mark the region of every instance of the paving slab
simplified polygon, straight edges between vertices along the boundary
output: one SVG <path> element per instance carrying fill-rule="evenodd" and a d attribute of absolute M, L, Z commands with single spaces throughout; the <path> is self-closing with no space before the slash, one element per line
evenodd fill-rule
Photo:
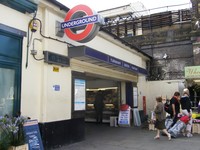
<path fill-rule="evenodd" d="M 137 127 L 110 127 L 109 124 L 104 124 L 86 123 L 85 127 L 86 129 L 86 135 L 85 140 L 80 142 L 62 146 L 58 148 L 55 148 L 55 150 L 200 150 L 200 134 L 193 134 L 193 138 L 188 138 L 181 135 L 180 136 L 176 138 L 172 138 L 170 142 L 167 137 L 168 136 L 161 136 L 159 140 L 154 140 L 154 136 L 156 135 L 156 131 L 151 131 L 145 128 Z"/>

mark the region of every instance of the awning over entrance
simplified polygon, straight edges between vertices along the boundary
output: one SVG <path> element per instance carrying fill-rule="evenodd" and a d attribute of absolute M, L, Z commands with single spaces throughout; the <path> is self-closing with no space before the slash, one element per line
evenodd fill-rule
<path fill-rule="evenodd" d="M 147 70 L 144 69 L 135 65 L 129 63 L 125 61 L 114 57 L 98 51 L 89 47 L 85 46 L 78 46 L 74 47 L 70 47 L 68 52 L 68 56 L 75 59 L 89 63 L 94 64 L 99 66 L 126 73 L 133 74 L 139 73 L 140 74 L 147 75 Z"/>

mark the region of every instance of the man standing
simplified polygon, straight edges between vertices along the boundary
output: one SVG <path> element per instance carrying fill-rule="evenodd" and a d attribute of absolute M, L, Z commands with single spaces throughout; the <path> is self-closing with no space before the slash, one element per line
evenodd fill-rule
<path fill-rule="evenodd" d="M 173 117 L 173 122 L 171 126 L 172 126 L 176 123 L 178 119 L 178 115 L 180 112 L 180 93 L 179 92 L 175 92 L 173 97 L 171 98 L 170 102 L 172 106 L 172 114 L 170 114 L 171 116 L 172 119 Z"/>
<path fill-rule="evenodd" d="M 94 106 L 96 114 L 96 122 L 98 123 L 102 123 L 103 117 L 104 101 L 103 103 L 104 98 L 102 92 L 103 91 L 98 91 L 96 96 L 95 97 Z"/>

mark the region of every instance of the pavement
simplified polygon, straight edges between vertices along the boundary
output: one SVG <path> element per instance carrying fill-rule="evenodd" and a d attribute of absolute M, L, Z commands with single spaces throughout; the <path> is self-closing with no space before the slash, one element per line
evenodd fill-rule
<path fill-rule="evenodd" d="M 151 131 L 146 128 L 138 127 L 110 127 L 109 124 L 104 124 L 86 123 L 85 127 L 86 129 L 86 135 L 85 140 L 80 142 L 67 145 L 54 149 L 55 150 L 200 150 L 200 134 L 193 134 L 193 137 L 189 138 L 185 137 L 181 135 L 180 136 L 176 138 L 172 138 L 170 142 L 167 137 L 168 136 L 161 136 L 160 139 L 154 140 L 154 136 L 156 135 L 156 131 Z"/>

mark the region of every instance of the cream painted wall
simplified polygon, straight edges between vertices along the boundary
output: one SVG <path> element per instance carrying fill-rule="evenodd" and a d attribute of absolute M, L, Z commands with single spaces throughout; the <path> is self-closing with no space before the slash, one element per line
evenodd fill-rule
<path fill-rule="evenodd" d="M 43 19 L 43 28 L 45 36 L 57 39 L 64 42 L 65 41 L 67 41 L 65 34 L 62 38 L 56 36 L 56 21 L 64 22 L 63 21 L 64 19 L 58 16 L 52 12 L 47 8 L 43 8 L 41 11 L 44 13 L 42 17 L 46 19 L 45 20 Z M 50 51 L 55 52 L 59 54 L 67 55 L 68 54 L 68 50 L 67 45 L 68 44 L 60 42 L 53 40 L 46 39 L 45 42 L 44 49 Z"/>
<path fill-rule="evenodd" d="M 44 122 L 48 122 L 62 120 L 71 119 L 71 71 L 70 67 L 66 67 L 56 66 L 59 67 L 59 72 L 54 72 L 53 69 L 54 65 L 47 64 L 43 62 L 42 61 L 43 65 L 42 76 L 41 75 L 42 81 L 42 85 L 43 91 L 41 94 L 41 108 L 40 121 Z M 45 36 L 54 38 L 58 39 L 62 41 L 66 41 L 65 37 L 61 38 L 55 36 L 55 25 L 56 20 L 60 21 L 63 19 L 54 14 L 54 11 L 50 11 L 53 9 L 41 8 L 40 9 L 41 17 L 44 33 L 43 33 Z M 43 41 L 43 50 L 51 51 L 52 52 L 66 56 L 67 56 L 67 44 L 63 43 L 53 40 L 51 40 L 41 37 Z M 54 85 L 59 85 L 60 87 L 60 91 L 56 91 L 52 89 Z"/>
<path fill-rule="evenodd" d="M 19 29 L 26 32 L 27 30 L 28 25 L 27 24 L 31 18 L 33 16 L 29 15 L 24 15 L 24 14 L 14 10 L 8 7 L 1 4 L 0 5 L 0 13 L 4 15 L 1 15 L 0 19 L 0 23 L 11 26 L 15 28 Z M 22 20 L 24 21 L 21 21 Z"/>
<path fill-rule="evenodd" d="M 71 71 L 70 69 L 66 67 L 62 67 L 58 66 L 56 67 L 59 67 L 59 72 L 54 72 L 53 70 L 53 66 L 55 65 L 45 65 L 48 75 L 47 75 L 45 80 L 46 80 L 44 88 L 45 92 L 46 90 L 46 95 L 44 96 L 46 101 L 46 104 L 42 107 L 44 107 L 44 111 L 46 115 L 44 119 L 46 121 L 55 121 L 59 120 L 70 119 L 71 117 Z M 60 87 L 60 91 L 55 91 L 53 88 L 54 85 L 59 85 Z"/>
<path fill-rule="evenodd" d="M 119 81 L 133 81 L 137 82 L 137 76 L 120 72 L 107 68 L 98 66 L 93 64 L 80 61 L 73 59 L 71 59 L 71 69 L 75 71 L 91 73 L 92 74 L 106 77 L 108 80 L 108 78 L 113 79 L 115 79 Z"/>
<path fill-rule="evenodd" d="M 165 98 L 169 98 L 170 99 L 173 95 L 175 91 L 179 91 L 181 94 L 182 89 L 184 88 L 183 81 L 184 80 L 173 80 L 155 81 L 145 81 L 145 78 L 141 77 L 139 77 L 138 86 L 139 104 L 139 109 L 142 110 L 143 108 L 143 102 L 142 97 L 145 96 L 146 96 L 146 104 L 147 112 L 149 115 L 151 110 L 152 111 L 154 107 L 155 103 L 155 99 L 157 96 L 161 96 Z"/>
<path fill-rule="evenodd" d="M 147 89 L 148 91 L 147 84 L 145 76 L 139 76 L 138 79 L 137 88 L 138 86 L 138 109 L 141 110 L 143 109 L 143 96 L 147 96 L 147 91 L 146 93 Z"/>

